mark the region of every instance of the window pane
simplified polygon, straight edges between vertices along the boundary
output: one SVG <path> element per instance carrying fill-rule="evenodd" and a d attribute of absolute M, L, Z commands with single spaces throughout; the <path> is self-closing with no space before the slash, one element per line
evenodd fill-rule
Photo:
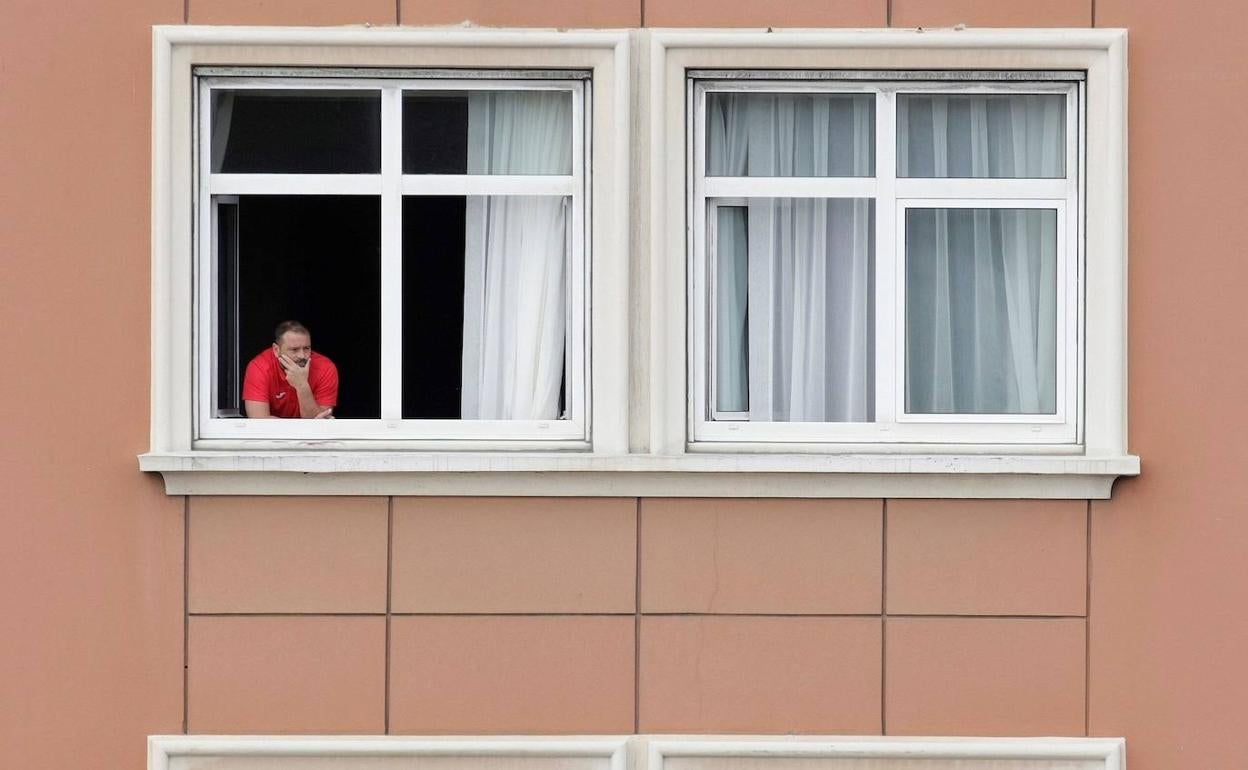
<path fill-rule="evenodd" d="M 707 175 L 712 176 L 812 177 L 861 177 L 874 175 L 874 147 L 875 99 L 874 95 L 822 94 L 708 93 L 706 108 Z"/>
<path fill-rule="evenodd" d="M 211 139 L 212 171 L 222 173 L 380 173 L 380 94 L 374 91 L 282 90 L 255 90 L 213 89 Z"/>
<path fill-rule="evenodd" d="M 1058 178 L 1065 176 L 1065 96 L 1060 94 L 1026 95 L 980 95 L 968 96 L 899 94 L 897 104 L 898 136 L 898 175 L 902 177 L 943 178 Z"/>
<path fill-rule="evenodd" d="M 380 414 L 380 201 L 374 196 L 239 196 L 237 210 L 239 340 L 242 370 L 255 355 L 268 353 L 276 325 L 285 320 L 299 320 L 311 330 L 313 349 L 333 361 L 340 377 L 339 402 L 333 413 L 340 418 L 377 418 Z M 228 274 L 223 272 L 218 295 L 219 309 L 229 298 Z M 219 337 L 219 361 L 229 360 L 223 348 L 233 341 Z"/>
<path fill-rule="evenodd" d="M 906 213 L 906 409 L 907 413 L 966 414 L 1053 414 L 1056 410 L 1056 283 L 1057 211 L 1046 209 L 908 209 Z"/>
<path fill-rule="evenodd" d="M 570 200 L 562 197 L 516 196 L 412 197 L 404 197 L 403 248 L 404 355 L 403 414 L 404 418 L 523 419 L 558 419 L 563 416 L 563 395 L 568 326 L 567 287 L 567 222 Z"/>
<path fill-rule="evenodd" d="M 867 199 L 750 199 L 742 206 L 722 207 L 711 221 L 715 237 L 716 332 L 711 338 L 717 349 L 715 379 L 720 409 L 733 410 L 747 400 L 749 420 L 764 421 L 858 422 L 874 418 L 874 201 Z M 737 341 L 738 330 L 744 330 L 744 340 Z"/>
<path fill-rule="evenodd" d="M 403 167 L 406 174 L 568 175 L 572 173 L 572 93 L 568 91 L 531 91 L 405 92 L 403 110 Z"/>

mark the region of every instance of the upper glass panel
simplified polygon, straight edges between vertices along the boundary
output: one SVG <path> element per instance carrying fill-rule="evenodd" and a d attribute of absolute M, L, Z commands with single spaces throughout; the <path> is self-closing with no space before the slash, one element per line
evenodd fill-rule
<path fill-rule="evenodd" d="M 1060 178 L 1065 176 L 1066 119 L 1065 112 L 1066 96 L 1058 94 L 932 95 L 928 94 L 899 94 L 897 102 L 897 134 L 898 176 L 918 178 Z"/>
<path fill-rule="evenodd" d="M 211 170 L 217 173 L 380 173 L 380 95 L 379 91 L 353 90 L 213 89 L 211 122 Z"/>
<path fill-rule="evenodd" d="M 867 94 L 814 94 L 708 93 L 706 102 L 707 176 L 808 177 L 869 177 L 875 174 L 874 132 L 875 128 L 875 96 Z"/>
<path fill-rule="evenodd" d="M 405 91 L 403 102 L 403 173 L 410 174 L 570 175 L 572 171 L 572 95 L 571 91 L 527 90 L 523 91 Z"/>

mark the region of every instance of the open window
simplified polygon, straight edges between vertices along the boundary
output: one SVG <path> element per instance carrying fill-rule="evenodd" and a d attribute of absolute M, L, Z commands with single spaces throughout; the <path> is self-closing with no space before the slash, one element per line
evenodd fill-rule
<path fill-rule="evenodd" d="M 693 442 L 1074 444 L 1080 440 L 1082 208 L 1082 72 L 831 71 L 827 72 L 693 71 L 689 77 L 689 110 L 694 126 L 691 153 L 690 428 Z"/>
<path fill-rule="evenodd" d="M 372 73 L 313 70 L 298 74 L 213 67 L 196 70 L 198 121 L 198 285 L 197 436 L 202 439 L 403 439 L 586 442 L 589 434 L 588 290 L 586 119 L 587 72 L 423 71 Z M 310 328 L 314 350 L 335 363 L 340 383 L 334 421 L 243 419 L 242 380 L 250 360 L 272 355 L 273 327 L 292 318 Z"/>

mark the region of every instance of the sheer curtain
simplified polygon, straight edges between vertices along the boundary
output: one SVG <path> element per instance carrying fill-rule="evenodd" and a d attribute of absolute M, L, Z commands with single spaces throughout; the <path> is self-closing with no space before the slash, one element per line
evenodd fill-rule
<path fill-rule="evenodd" d="M 739 206 L 719 206 L 716 224 L 716 406 L 719 411 L 746 412 L 755 421 L 867 421 L 873 416 L 873 207 L 869 199 L 753 198 Z M 708 103 L 708 175 L 795 177 L 873 175 L 873 101 L 869 96 L 744 94 L 718 95 Z"/>
<path fill-rule="evenodd" d="M 463 419 L 558 419 L 564 366 L 566 311 L 566 199 L 553 196 L 474 196 L 467 199 L 461 413 Z M 567 174 L 571 172 L 571 98 L 567 92 L 484 92 L 469 95 L 468 174 Z"/>
<path fill-rule="evenodd" d="M 906 221 L 906 300 L 907 411 L 916 413 L 1043 414 L 1056 412 L 1056 285 L 1057 217 L 1054 209 L 921 208 L 908 210 Z M 899 170 L 903 177 L 1060 177 L 1063 173 L 1064 102 L 1061 96 L 1030 95 L 981 97 L 903 96 L 898 100 Z"/>

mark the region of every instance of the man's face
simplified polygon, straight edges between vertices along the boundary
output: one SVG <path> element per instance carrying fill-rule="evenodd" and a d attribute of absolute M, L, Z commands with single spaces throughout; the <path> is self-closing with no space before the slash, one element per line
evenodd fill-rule
<path fill-rule="evenodd" d="M 310 339 L 310 335 L 301 332 L 287 331 L 282 336 L 279 342 L 274 343 L 274 353 L 279 356 L 284 355 L 288 357 L 301 367 L 307 367 L 312 350 Z"/>

